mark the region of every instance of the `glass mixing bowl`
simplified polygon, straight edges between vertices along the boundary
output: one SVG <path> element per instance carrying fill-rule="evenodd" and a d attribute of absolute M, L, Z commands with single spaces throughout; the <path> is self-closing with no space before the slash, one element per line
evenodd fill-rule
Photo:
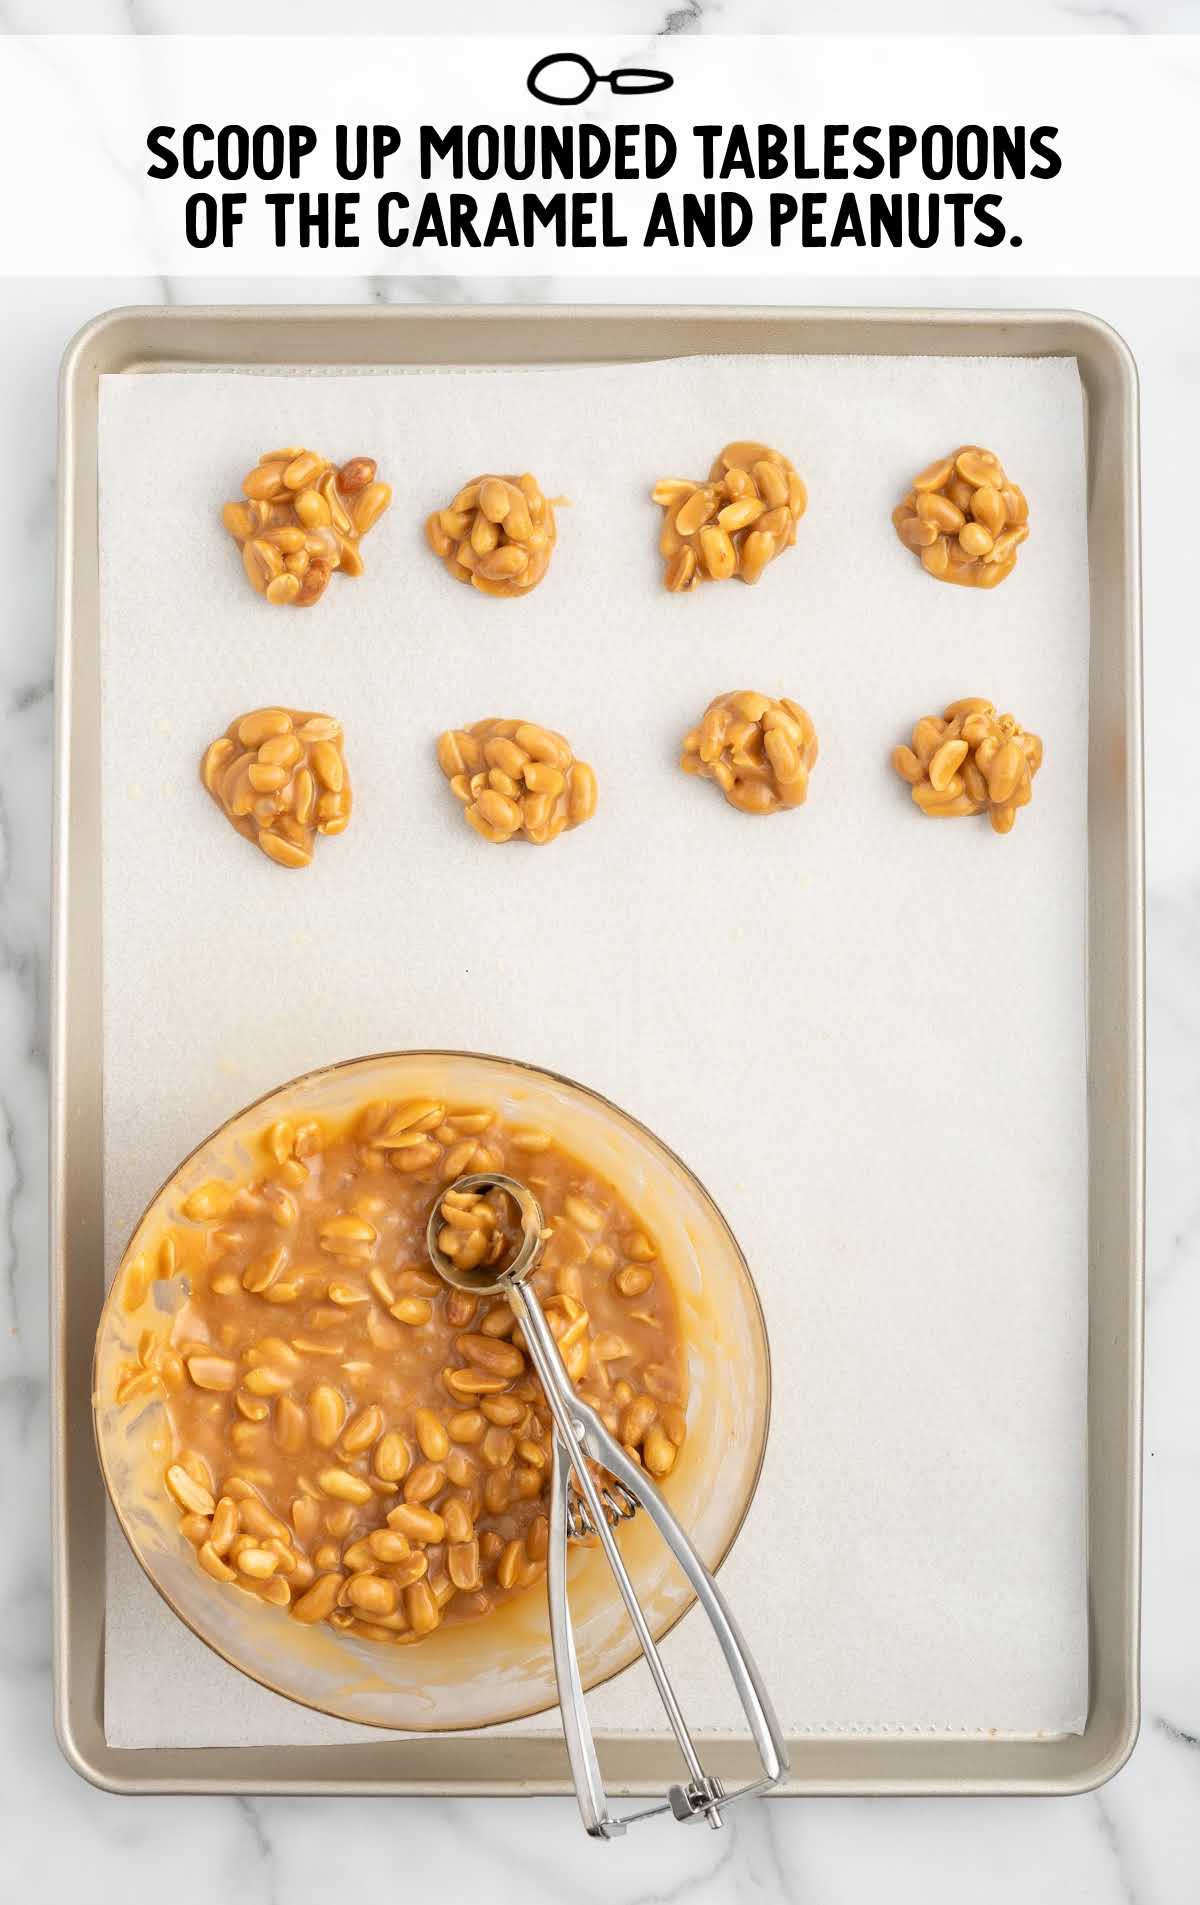
<path fill-rule="evenodd" d="M 190 1191 L 211 1178 L 244 1184 L 261 1171 L 256 1141 L 266 1125 L 280 1118 L 343 1117 L 367 1099 L 425 1096 L 494 1107 L 505 1120 L 534 1123 L 608 1179 L 654 1233 L 677 1296 L 688 1361 L 687 1438 L 663 1491 L 710 1569 L 720 1567 L 747 1513 L 762 1464 L 770 1412 L 770 1358 L 758 1294 L 739 1247 L 709 1195 L 682 1162 L 650 1131 L 599 1095 L 569 1080 L 520 1063 L 471 1053 L 409 1052 L 369 1056 L 322 1069 L 281 1086 L 232 1118 L 187 1158 L 149 1204 L 122 1260 L 155 1252 L 166 1230 L 188 1227 L 179 1207 Z M 116 1514 L 138 1562 L 176 1615 L 221 1657 L 259 1683 L 297 1702 L 347 1721 L 404 1731 L 449 1731 L 504 1723 L 557 1704 L 544 1586 L 539 1583 L 483 1619 L 442 1628 L 418 1644 L 391 1648 L 295 1621 L 285 1611 L 211 1580 L 198 1567 L 161 1479 L 171 1450 L 170 1426 L 161 1400 L 115 1406 L 116 1370 L 133 1358 L 146 1329 L 166 1337 L 182 1293 L 178 1281 L 155 1284 L 131 1314 L 116 1299 L 119 1275 L 106 1300 L 98 1330 L 94 1376 L 94 1417 L 101 1468 Z M 575 1545 L 570 1562 L 571 1601 L 584 1686 L 594 1686 L 627 1666 L 639 1653 L 602 1553 Z M 684 1614 L 693 1597 L 643 1513 L 620 1530 L 622 1552 L 656 1639 Z"/>

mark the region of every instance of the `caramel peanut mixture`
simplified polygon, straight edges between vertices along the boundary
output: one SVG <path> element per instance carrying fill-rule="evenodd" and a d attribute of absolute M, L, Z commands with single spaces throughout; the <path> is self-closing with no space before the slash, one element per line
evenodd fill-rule
<path fill-rule="evenodd" d="M 659 548 L 665 560 L 665 585 L 670 592 L 690 591 L 703 581 L 740 577 L 746 583 L 756 583 L 771 560 L 796 540 L 796 526 L 807 506 L 807 489 L 792 463 L 780 451 L 749 441 L 728 444 L 715 459 L 705 484 L 679 478 L 661 478 L 650 495 L 665 510 Z"/>
<path fill-rule="evenodd" d="M 746 813 L 770 813 L 803 804 L 807 797 L 809 777 L 818 755 L 818 741 L 810 715 L 797 703 L 787 698 L 777 700 L 749 690 L 720 695 L 711 702 L 699 726 L 685 736 L 680 764 L 685 773 L 715 780 L 728 802 Z"/>
<path fill-rule="evenodd" d="M 995 454 L 977 446 L 964 446 L 932 464 L 915 477 L 906 499 L 891 516 L 901 542 L 918 554 L 927 573 L 944 582 L 989 589 L 998 586 L 1015 568 L 1018 547 L 1028 536 L 1028 504 L 1022 491 L 1009 479 Z"/>
<path fill-rule="evenodd" d="M 210 1181 L 184 1201 L 182 1226 L 123 1268 L 118 1301 L 136 1310 L 156 1277 L 184 1276 L 188 1292 L 165 1346 L 147 1332 L 138 1361 L 120 1370 L 116 1400 L 135 1406 L 151 1393 L 164 1396 L 175 1444 L 164 1478 L 200 1567 L 213 1578 L 289 1609 L 292 1616 L 384 1642 L 414 1643 L 445 1623 L 478 1618 L 545 1573 L 551 1417 L 507 1302 L 450 1290 L 430 1265 L 424 1241 L 429 1210 L 438 1200 L 462 1262 L 475 1232 L 508 1237 L 497 1207 L 445 1191 L 460 1173 L 501 1171 L 521 1178 L 539 1197 L 551 1235 L 533 1280 L 573 1382 L 651 1476 L 668 1476 L 685 1437 L 686 1368 L 676 1301 L 653 1238 L 608 1182 L 534 1126 L 503 1124 L 490 1109 L 422 1100 L 371 1103 L 341 1128 L 282 1120 L 263 1133 L 264 1171 L 247 1189 Z"/>
<path fill-rule="evenodd" d="M 354 578 L 364 573 L 359 543 L 391 503 L 391 486 L 376 480 L 376 462 L 370 457 L 354 457 L 337 468 L 315 451 L 294 447 L 266 452 L 243 480 L 244 500 L 225 503 L 221 521 L 241 547 L 244 567 L 253 589 L 273 605 L 309 607 L 321 597 L 334 570 Z"/>
<path fill-rule="evenodd" d="M 338 835 L 348 827 L 353 799 L 344 757 L 342 726 L 330 715 L 267 707 L 242 716 L 208 747 L 200 767 L 204 784 L 235 829 L 278 864 L 292 869 L 310 864 L 317 834 Z"/>
<path fill-rule="evenodd" d="M 428 543 L 456 579 L 470 584 L 486 595 L 505 597 L 528 594 L 545 576 L 556 539 L 554 507 L 531 474 L 518 476 L 485 475 L 469 480 L 447 508 L 434 511 L 425 522 Z"/>
<path fill-rule="evenodd" d="M 486 840 L 500 844 L 518 836 L 542 845 L 592 817 L 597 803 L 596 777 L 590 765 L 576 759 L 563 735 L 529 722 L 491 718 L 464 729 L 443 732 L 437 744 L 438 761 L 456 797 L 463 803 L 466 821 Z"/>
<path fill-rule="evenodd" d="M 1032 780 L 1043 760 L 1043 743 L 1037 735 L 1024 731 L 1011 714 L 998 715 L 994 705 L 984 698 L 963 698 L 947 706 L 942 716 L 924 716 L 913 729 L 911 747 L 900 745 L 892 753 L 892 766 L 911 787 L 913 800 L 930 817 L 953 817 L 988 812 L 993 830 L 1002 835 L 1012 830 L 1017 810 L 1031 800 Z"/>

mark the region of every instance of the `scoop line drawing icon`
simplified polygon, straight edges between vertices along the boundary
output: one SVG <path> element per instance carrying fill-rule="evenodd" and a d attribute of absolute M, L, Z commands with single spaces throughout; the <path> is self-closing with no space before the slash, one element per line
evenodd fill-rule
<path fill-rule="evenodd" d="M 550 105 L 577 105 L 586 103 L 598 86 L 608 85 L 616 96 L 654 93 L 666 90 L 674 84 L 674 76 L 657 70 L 632 67 L 618 68 L 606 75 L 598 73 L 587 56 L 567 51 L 547 54 L 534 65 L 527 78 L 527 89 L 539 100 Z M 579 69 L 582 76 L 581 89 L 565 93 L 546 90 L 543 81 L 554 67 Z M 563 79 L 562 84 L 579 84 Z"/>

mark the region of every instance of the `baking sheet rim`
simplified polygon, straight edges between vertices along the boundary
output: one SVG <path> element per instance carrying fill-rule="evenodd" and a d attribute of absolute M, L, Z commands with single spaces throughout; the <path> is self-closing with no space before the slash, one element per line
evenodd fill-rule
<path fill-rule="evenodd" d="M 86 770 L 84 693 L 95 686 L 95 619 L 96 519 L 95 419 L 100 374 L 190 368 L 397 368 L 414 362 L 447 365 L 513 362 L 602 362 L 765 350 L 809 354 L 1077 356 L 1088 399 L 1089 564 L 1093 615 L 1091 752 L 1097 747 L 1096 674 L 1116 702 L 1125 750 L 1118 808 L 1099 847 L 1095 831 L 1113 805 L 1089 793 L 1089 1119 L 1093 1141 L 1118 1125 L 1120 1278 L 1107 1288 L 1110 1230 L 1097 1233 L 1095 1204 L 1109 1183 L 1090 1157 L 1089 1504 L 1092 1532 L 1116 1510 L 1115 1546 L 1099 1584 L 1095 1549 L 1088 1552 L 1093 1701 L 1084 1735 L 1044 1741 L 928 1741 L 913 1735 L 796 1739 L 787 1793 L 1083 1791 L 1113 1774 L 1132 1750 L 1138 1726 L 1143 1174 L 1143 936 L 1140 629 L 1136 370 L 1126 345 L 1102 321 L 1073 312 L 678 307 L 131 307 L 96 318 L 67 349 L 62 370 L 51 1066 L 52 1332 L 56 1730 L 66 1758 L 85 1779 L 111 1790 L 487 1794 L 570 1791 L 565 1771 L 534 1764 L 523 1777 L 447 1771 L 434 1777 L 355 1775 L 363 1755 L 392 1757 L 412 1741 L 348 1748 L 109 1749 L 102 1725 L 102 1609 L 93 1609 L 91 1672 L 77 1659 L 81 1613 L 71 1576 L 72 1519 L 89 1508 L 103 1538 L 103 1489 L 95 1464 L 71 1446 L 80 1409 L 90 1442 L 90 1396 L 77 1397 L 67 1242 L 79 1201 L 100 1188 L 94 1160 L 88 1185 L 86 1119 L 101 1106 L 98 1066 L 78 1090 L 79 950 L 70 928 L 87 877 L 98 895 L 98 864 L 74 853 L 82 806 L 76 789 Z M 647 1764 L 664 1743 L 627 1736 L 605 1742 L 606 1770 L 616 1790 L 651 1793 L 669 1776 Z M 1121 942 L 1116 966 L 1117 1034 L 1093 997 L 1100 924 Z M 1097 1081 L 1116 1061 L 1122 1118 L 1096 1120 Z M 1123 872 L 1114 892 L 1093 877 L 1102 850 Z M 443 1742 L 457 1758 L 493 1752 L 486 1739 Z M 98 1227 L 84 1215 L 78 1247 L 101 1251 Z M 1098 1585 L 1117 1598 L 1098 1638 Z M 529 1741 L 529 1760 L 563 1760 L 551 1743 Z M 78 1709 L 85 1684 L 93 1698 L 85 1738 Z M 306 1762 L 291 1777 L 266 1771 L 281 1759 Z M 1114 515 L 1117 534 L 1094 534 L 1100 512 Z M 89 1363 L 94 1313 L 81 1322 Z M 543 350 L 547 336 L 559 343 L 560 357 Z M 327 1762 L 356 1763 L 340 1776 Z"/>

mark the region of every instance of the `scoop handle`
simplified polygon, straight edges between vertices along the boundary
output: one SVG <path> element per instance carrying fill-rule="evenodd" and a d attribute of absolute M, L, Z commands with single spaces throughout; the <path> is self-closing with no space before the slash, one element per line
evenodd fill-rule
<path fill-rule="evenodd" d="M 567 1492 L 573 1472 L 679 1746 L 689 1773 L 689 1787 L 672 1789 L 672 1808 L 678 1803 L 681 1818 L 702 1810 L 711 1826 L 720 1826 L 720 1786 L 704 1774 L 689 1730 L 606 1517 L 598 1486 L 586 1463 L 587 1456 L 608 1470 L 646 1511 L 690 1583 L 715 1632 L 763 1767 L 763 1786 L 775 1784 L 788 1766 L 783 1735 L 761 1676 L 720 1588 L 652 1479 L 626 1452 L 595 1411 L 576 1394 L 536 1293 L 523 1281 L 506 1291 L 554 1418 L 554 1475 L 547 1561 L 551 1625 L 556 1669 L 566 1668 L 565 1698 L 560 1699 L 568 1750 L 586 1827 L 597 1836 L 609 1837 L 624 1826 L 609 1814 L 585 1704 L 571 1624 L 566 1583 Z"/>
<path fill-rule="evenodd" d="M 582 1821 L 590 1836 L 608 1838 L 624 1831 L 624 1825 L 610 1815 L 580 1674 L 569 1605 L 567 1577 L 568 1507 L 572 1473 L 570 1459 L 556 1430 L 553 1435 L 547 1570 L 547 1589 L 551 1638 L 564 1738 Z"/>

